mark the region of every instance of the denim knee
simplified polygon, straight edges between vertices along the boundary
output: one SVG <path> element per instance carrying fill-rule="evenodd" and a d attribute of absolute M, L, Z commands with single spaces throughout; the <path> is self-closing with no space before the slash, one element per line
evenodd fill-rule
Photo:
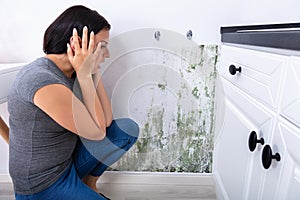
<path fill-rule="evenodd" d="M 129 136 L 130 136 L 136 141 L 139 135 L 139 127 L 137 123 L 133 120 L 129 118 L 118 118 L 120 119 L 116 119 L 115 122 L 120 129 Z"/>

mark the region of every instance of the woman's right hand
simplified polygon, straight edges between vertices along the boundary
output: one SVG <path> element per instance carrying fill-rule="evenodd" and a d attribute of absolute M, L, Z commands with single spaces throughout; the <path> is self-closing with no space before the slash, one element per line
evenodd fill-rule
<path fill-rule="evenodd" d="M 87 38 L 88 30 L 86 26 L 83 29 L 82 41 L 80 46 L 79 39 L 80 41 L 77 31 L 74 27 L 73 31 L 73 35 L 71 39 L 71 43 L 72 47 L 68 44 L 67 54 L 70 62 L 77 74 L 77 77 L 90 77 L 95 67 L 95 65 L 99 64 L 100 61 L 103 56 L 101 52 L 100 53 L 101 47 L 99 44 L 97 48 L 94 52 L 94 45 L 95 41 L 93 30 L 90 35 L 90 40 L 88 43 L 88 36 Z"/>

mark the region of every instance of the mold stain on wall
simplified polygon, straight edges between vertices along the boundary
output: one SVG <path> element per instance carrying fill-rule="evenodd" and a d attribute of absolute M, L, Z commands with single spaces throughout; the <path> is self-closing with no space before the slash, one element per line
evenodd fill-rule
<path fill-rule="evenodd" d="M 218 61 L 219 45 L 199 45 L 198 48 L 190 50 L 183 49 L 180 53 L 192 61 L 186 65 L 182 64 L 179 68 L 178 72 L 180 77 L 185 81 L 180 81 L 180 86 L 176 90 L 172 89 L 176 96 L 177 100 L 176 105 L 165 105 L 169 102 L 162 101 L 159 105 L 153 103 L 147 108 L 147 116 L 143 124 L 140 124 L 140 137 L 134 146 L 116 163 L 111 168 L 111 170 L 128 171 L 172 172 L 212 173 L 213 137 L 215 117 L 215 96 L 216 66 Z M 161 98 L 166 99 L 170 89 L 167 77 L 163 81 L 153 86 L 152 90 L 159 90 Z M 168 108 L 170 106 L 176 111 L 170 112 Z M 162 52 L 168 60 L 169 56 L 165 52 Z M 162 64 L 166 64 L 167 60 L 162 60 Z"/>

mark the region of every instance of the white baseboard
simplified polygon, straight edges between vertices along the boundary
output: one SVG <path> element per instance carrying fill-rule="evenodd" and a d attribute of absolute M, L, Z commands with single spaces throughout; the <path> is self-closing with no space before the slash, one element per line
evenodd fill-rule
<path fill-rule="evenodd" d="M 9 175 L 7 174 L 0 174 L 0 183 L 8 183 L 12 182 L 12 181 Z"/>
<path fill-rule="evenodd" d="M 106 184 L 159 184 L 178 185 L 209 186 L 213 186 L 214 182 L 213 175 L 210 173 L 205 174 L 199 173 L 176 173 L 154 172 L 124 172 L 106 171 L 99 180 L 99 183 Z M 6 174 L 0 174 L 0 183 L 8 183 L 12 182 L 10 176 Z"/>
<path fill-rule="evenodd" d="M 212 174 L 190 173 L 176 173 L 154 172 L 124 172 L 106 171 L 99 180 L 99 183 L 115 183 L 126 184 L 124 183 L 133 184 L 152 184 L 185 185 L 189 185 L 210 186 L 214 185 L 214 180 Z"/>

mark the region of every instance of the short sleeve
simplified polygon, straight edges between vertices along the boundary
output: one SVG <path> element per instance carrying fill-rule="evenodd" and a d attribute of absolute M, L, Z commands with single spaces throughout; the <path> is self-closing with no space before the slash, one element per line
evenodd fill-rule
<path fill-rule="evenodd" d="M 45 69 L 39 70 L 39 72 L 37 72 L 33 70 L 30 71 L 30 67 L 29 69 L 24 71 L 23 74 L 18 81 L 17 85 L 17 90 L 20 97 L 25 101 L 33 103 L 33 99 L 36 92 L 37 91 L 41 88 L 48 85 L 55 84 L 63 84 L 63 83 L 56 75 Z"/>

